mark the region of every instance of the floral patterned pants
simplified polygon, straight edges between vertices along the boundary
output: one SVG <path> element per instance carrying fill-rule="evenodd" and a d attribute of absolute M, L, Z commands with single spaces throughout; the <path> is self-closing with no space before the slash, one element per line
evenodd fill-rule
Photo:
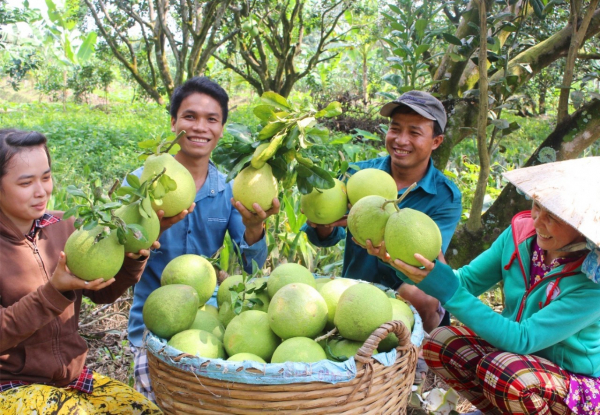
<path fill-rule="evenodd" d="M 33 384 L 14 388 L 0 393 L 0 413 L 4 415 L 17 415 L 28 414 L 51 415 L 84 414 L 154 415 L 163 413 L 157 406 L 135 390 L 120 382 L 94 372 L 93 379 L 93 392 L 89 394 L 72 389 L 61 388 L 40 384 Z"/>
<path fill-rule="evenodd" d="M 423 356 L 429 368 L 444 379 L 446 383 L 485 414 L 518 414 L 559 415 L 572 413 L 565 402 L 569 391 L 569 376 L 567 372 L 548 360 L 532 355 L 521 355 L 500 351 L 479 337 L 467 327 L 440 327 L 431 332 L 431 337 L 424 345 Z"/>

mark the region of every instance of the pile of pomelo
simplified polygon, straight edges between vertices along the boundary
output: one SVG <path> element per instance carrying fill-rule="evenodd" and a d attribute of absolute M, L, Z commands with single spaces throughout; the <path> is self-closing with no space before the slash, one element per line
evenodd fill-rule
<path fill-rule="evenodd" d="M 412 330 L 414 317 L 410 307 L 402 301 L 390 297 L 382 290 L 371 284 L 343 278 L 315 278 L 309 270 L 299 264 L 289 263 L 276 267 L 268 278 L 257 278 L 247 281 L 246 288 L 258 289 L 247 296 L 261 299 L 250 307 L 251 301 L 244 307 L 232 306 L 232 294 L 242 281 L 242 276 L 232 276 L 224 280 L 219 287 L 216 298 L 218 307 L 205 304 L 210 298 L 216 286 L 216 276 L 212 266 L 205 258 L 195 255 L 183 255 L 170 262 L 162 274 L 160 287 L 150 294 L 143 308 L 143 317 L 147 328 L 157 336 L 167 339 L 169 345 L 183 352 L 211 359 L 219 358 L 237 361 L 247 360 L 264 363 L 301 362 L 316 362 L 324 359 L 342 361 L 354 355 L 373 331 L 386 321 L 399 320 Z M 397 338 L 392 334 L 378 345 L 381 353 L 398 346 Z M 314 341 L 335 327 L 338 332 L 318 342 Z"/>

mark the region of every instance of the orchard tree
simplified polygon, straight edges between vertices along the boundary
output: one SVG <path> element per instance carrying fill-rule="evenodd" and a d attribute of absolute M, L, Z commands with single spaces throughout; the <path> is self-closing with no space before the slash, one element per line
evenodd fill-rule
<path fill-rule="evenodd" d="M 214 55 L 219 62 L 243 78 L 261 95 L 266 91 L 271 91 L 287 97 L 297 82 L 308 75 L 317 65 L 335 58 L 340 52 L 339 48 L 351 26 L 346 22 L 342 23 L 352 3 L 348 0 L 318 0 L 314 1 L 298 0 L 267 0 L 244 3 L 238 8 L 232 7 L 233 18 L 230 38 Z"/>
<path fill-rule="evenodd" d="M 210 58 L 213 53 L 236 34 L 236 29 L 229 31 L 224 23 L 229 9 L 235 5 L 233 0 L 223 0 L 201 1 L 195 0 L 179 1 L 161 0 L 139 1 L 104 0 L 84 0 L 101 36 L 120 63 L 124 66 L 146 94 L 159 104 L 163 104 L 165 95 L 170 96 L 175 88 L 189 78 L 203 74 Z"/>

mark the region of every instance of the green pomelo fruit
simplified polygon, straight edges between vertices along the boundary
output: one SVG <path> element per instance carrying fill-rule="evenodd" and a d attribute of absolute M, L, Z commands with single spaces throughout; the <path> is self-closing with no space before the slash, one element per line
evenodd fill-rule
<path fill-rule="evenodd" d="M 214 317 L 218 320 L 218 314 L 219 316 L 218 308 L 212 305 L 208 304 L 204 304 L 198 309 L 208 313 Z"/>
<path fill-rule="evenodd" d="M 301 196 L 301 209 L 309 221 L 316 224 L 330 224 L 340 219 L 346 214 L 347 210 L 348 201 L 346 193 L 346 187 L 341 181 L 334 179 L 335 183 L 335 187 L 328 189 L 313 189 L 311 193 Z"/>
<path fill-rule="evenodd" d="M 294 337 L 283 341 L 275 351 L 270 363 L 298 362 L 303 362 L 308 363 L 321 361 L 327 358 L 323 348 L 318 343 L 311 339 L 306 337 Z"/>
<path fill-rule="evenodd" d="M 159 337 L 168 339 L 177 333 L 181 332 L 190 328 L 195 319 L 198 308 L 198 295 L 195 289 L 188 285 L 180 284 L 171 284 L 173 285 L 162 286 L 150 293 L 144 304 L 142 312 L 144 324 L 153 333 Z"/>
<path fill-rule="evenodd" d="M 228 358 L 227 361 L 236 361 L 240 362 L 247 361 L 252 361 L 260 363 L 265 363 L 267 362 L 258 356 L 251 353 L 238 353 Z"/>
<path fill-rule="evenodd" d="M 231 297 L 231 293 L 230 288 L 240 283 L 243 279 L 242 275 L 233 275 L 226 278 L 219 286 L 217 293 L 217 303 L 219 307 L 226 301 L 230 301 Z"/>
<path fill-rule="evenodd" d="M 406 263 L 420 268 L 422 265 L 414 256 L 415 253 L 419 253 L 432 262 L 439 255 L 442 244 L 442 239 L 440 231 L 436 223 L 427 215 L 419 211 L 408 208 L 404 208 L 399 211 L 391 215 L 387 222 L 385 229 L 384 238 L 386 248 L 392 260 L 399 259 Z"/>
<path fill-rule="evenodd" d="M 189 208 L 194 201 L 196 194 L 196 187 L 194 179 L 190 172 L 172 156 L 168 154 L 163 154 L 159 155 L 152 155 L 147 158 L 144 164 L 144 168 L 139 180 L 143 182 L 152 176 L 160 173 L 166 168 L 165 174 L 177 183 L 177 188 L 165 194 L 163 198 L 159 201 L 154 201 L 152 205 L 155 211 L 163 210 L 166 217 L 172 217 Z"/>
<path fill-rule="evenodd" d="M 333 328 L 335 313 L 339 299 L 344 291 L 351 286 L 357 284 L 358 282 L 351 279 L 339 278 L 330 281 L 321 288 L 320 293 L 327 305 L 328 311 L 328 322 L 327 324 L 328 328 Z"/>
<path fill-rule="evenodd" d="M 392 306 L 386 294 L 378 288 L 372 285 L 365 283 L 361 283 L 349 287 L 344 291 L 339 299 L 334 319 L 334 323 L 342 337 L 352 340 L 363 342 L 369 337 L 372 332 L 384 323 L 390 321 L 392 317 Z"/>
<path fill-rule="evenodd" d="M 95 243 L 96 237 L 103 231 L 103 226 L 100 225 L 89 230 L 79 229 L 72 233 L 67 240 L 64 249 L 66 256 L 66 263 L 71 273 L 80 278 L 87 281 L 92 281 L 101 278 L 106 281 L 111 279 L 118 273 L 122 266 L 124 261 L 125 250 L 123 245 L 119 244 L 116 232 L 110 232 L 109 236 L 103 238 L 99 241 Z"/>
<path fill-rule="evenodd" d="M 219 313 L 218 318 L 221 324 L 226 328 L 230 322 L 236 315 L 234 312 L 230 302 L 224 302 L 219 308 Z"/>
<path fill-rule="evenodd" d="M 327 278 L 315 278 L 315 288 L 320 292 L 322 287 L 328 283 L 334 280 L 335 279 Z"/>
<path fill-rule="evenodd" d="M 275 333 L 271 330 L 267 313 L 255 310 L 248 310 L 233 318 L 225 330 L 224 341 L 224 347 L 229 355 L 234 355 L 240 353 L 251 353 L 258 356 L 266 361 L 270 360 L 275 350 L 280 343 L 280 340 Z"/>
<path fill-rule="evenodd" d="M 271 329 L 280 337 L 284 339 L 295 337 L 305 337 L 314 338 L 323 330 L 327 322 L 328 311 L 326 302 L 314 287 L 301 283 L 292 283 L 281 288 L 271 299 L 268 311 L 269 321 Z"/>
<path fill-rule="evenodd" d="M 351 357 L 355 356 L 359 348 L 363 346 L 364 342 L 353 341 L 345 339 L 335 339 L 326 343 L 324 349 L 328 359 L 334 361 L 344 361 Z M 373 355 L 378 353 L 377 349 L 373 351 Z"/>
<path fill-rule="evenodd" d="M 205 304 L 212 296 L 216 286 L 217 281 L 215 269 L 210 262 L 202 256 L 193 254 L 184 254 L 173 259 L 167 264 L 162 273 L 161 278 L 161 285 L 178 284 L 186 284 L 192 286 L 198 293 L 198 297 L 201 305 Z"/>
<path fill-rule="evenodd" d="M 358 171 L 348 179 L 347 186 L 348 199 L 352 205 L 356 204 L 359 200 L 366 196 L 373 195 L 378 195 L 388 200 L 393 200 L 397 199 L 398 192 L 396 183 L 392 176 L 386 172 L 378 169 L 371 168 L 367 168 Z"/>
<path fill-rule="evenodd" d="M 398 320 L 403 322 L 411 332 L 414 325 L 414 315 L 408 304 L 395 298 L 389 298 L 390 302 L 392 305 L 392 320 Z M 379 349 L 385 352 L 389 351 L 393 348 L 397 347 L 399 343 L 397 337 L 394 333 L 390 333 L 387 337 L 380 342 Z"/>
<path fill-rule="evenodd" d="M 254 213 L 253 203 L 257 203 L 265 211 L 269 210 L 272 206 L 272 200 L 278 196 L 278 186 L 276 178 L 273 175 L 271 166 L 267 163 L 259 169 L 249 166 L 241 170 L 234 180 L 232 191 L 234 200 L 240 201 L 245 208 Z"/>
<path fill-rule="evenodd" d="M 348 228 L 352 235 L 361 245 L 366 246 L 366 241 L 370 240 L 373 246 L 379 246 L 384 239 L 384 233 L 386 224 L 390 216 L 396 212 L 394 203 L 385 204 L 386 200 L 384 197 L 376 195 L 369 195 L 361 199 L 353 205 L 348 215 L 347 223 Z"/>
<path fill-rule="evenodd" d="M 277 266 L 270 274 L 267 284 L 267 290 L 270 297 L 272 298 L 279 289 L 288 284 L 293 283 L 303 283 L 311 286 L 316 287 L 315 279 L 312 273 L 307 268 L 295 263 L 288 263 Z"/>
<path fill-rule="evenodd" d="M 167 343 L 169 346 L 188 354 L 209 359 L 214 359 L 219 358 L 223 359 L 226 357 L 222 343 L 217 337 L 210 333 L 202 330 L 193 329 L 189 329 L 174 335 Z"/>
<path fill-rule="evenodd" d="M 259 157 L 262 152 L 270 145 L 270 142 L 266 142 L 257 146 L 253 154 L 253 156 L 251 160 L 251 166 L 255 168 L 255 169 L 259 169 L 263 167 L 265 165 L 266 161 L 267 160 L 260 160 Z"/>
<path fill-rule="evenodd" d="M 201 330 L 208 332 L 216 336 L 219 340 L 223 340 L 225 329 L 220 322 L 218 318 L 207 312 L 199 309 L 196 313 L 196 316 L 194 321 L 190 327 L 190 329 L 194 329 Z"/>
<path fill-rule="evenodd" d="M 146 242 L 135 238 L 132 231 L 128 229 L 126 236 L 125 251 L 126 252 L 138 253 L 141 249 L 149 249 L 151 246 L 158 238 L 160 230 L 160 222 L 156 213 L 153 209 L 150 213 L 150 218 L 146 218 L 140 214 L 140 210 L 141 206 L 139 201 L 138 201 L 115 210 L 115 215 L 122 219 L 127 225 L 131 225 L 136 224 L 142 227 L 145 231 L 144 237 L 146 238 Z"/>

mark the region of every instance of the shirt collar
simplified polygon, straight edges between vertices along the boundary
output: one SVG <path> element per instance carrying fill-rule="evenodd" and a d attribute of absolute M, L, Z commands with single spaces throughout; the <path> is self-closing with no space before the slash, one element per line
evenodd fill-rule
<path fill-rule="evenodd" d="M 424 176 L 418 181 L 415 189 L 420 188 L 426 192 L 433 195 L 437 195 L 437 190 L 435 178 L 435 169 L 432 157 L 430 157 L 429 163 L 426 171 Z M 385 159 L 384 164 L 385 169 L 391 176 L 391 156 L 388 155 Z"/>
<path fill-rule="evenodd" d="M 37 234 L 41 229 L 49 225 L 59 222 L 61 219 L 49 213 L 45 213 L 42 217 L 39 218 L 34 221 L 31 229 L 26 236 L 30 241 L 34 241 Z"/>
<path fill-rule="evenodd" d="M 199 193 L 200 198 L 207 197 L 216 197 L 217 194 L 225 190 L 226 186 L 225 179 L 222 174 L 220 174 L 215 164 L 211 161 L 209 161 L 208 173 L 206 181 L 202 187 Z"/>

